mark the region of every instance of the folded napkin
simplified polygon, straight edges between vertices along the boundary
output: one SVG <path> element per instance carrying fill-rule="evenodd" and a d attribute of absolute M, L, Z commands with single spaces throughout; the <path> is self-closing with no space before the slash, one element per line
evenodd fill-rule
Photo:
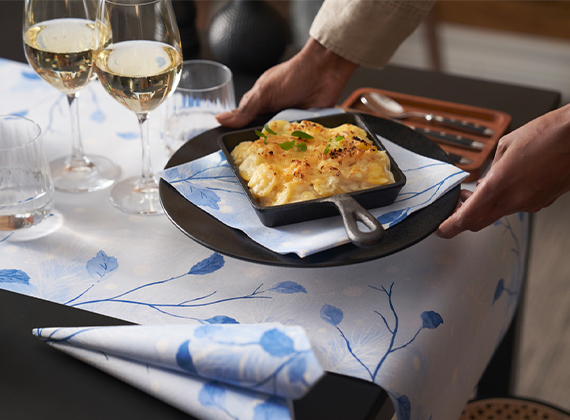
<path fill-rule="evenodd" d="M 340 216 L 269 228 L 262 224 L 222 153 L 219 151 L 201 158 L 163 171 L 158 174 L 192 203 L 230 227 L 242 230 L 253 240 L 273 251 L 281 254 L 294 253 L 303 257 L 350 242 Z M 392 205 L 369 211 L 382 223 L 385 230 L 402 221 L 410 214 L 427 206 L 464 180 L 469 174 L 450 164 L 421 156 L 405 149 L 380 136 L 380 140 L 407 177 L 407 182 Z M 288 110 L 278 114 L 272 119 L 295 121 L 341 112 L 338 108 L 317 111 L 295 110 Z"/>
<path fill-rule="evenodd" d="M 293 418 L 288 401 L 303 397 L 324 374 L 302 327 L 286 327 L 276 323 L 268 324 L 214 324 L 192 325 L 128 326 L 71 328 L 36 328 L 33 333 L 47 343 L 128 383 L 198 418 L 209 419 L 228 418 L 259 419 L 263 418 L 288 419 Z"/>

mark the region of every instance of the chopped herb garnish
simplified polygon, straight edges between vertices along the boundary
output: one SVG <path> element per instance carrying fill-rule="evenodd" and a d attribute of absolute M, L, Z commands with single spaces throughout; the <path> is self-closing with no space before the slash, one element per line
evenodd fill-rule
<path fill-rule="evenodd" d="M 278 143 L 278 144 L 283 150 L 287 151 L 293 149 L 294 149 L 298 152 L 303 152 L 307 150 L 307 147 L 306 143 L 302 142 L 297 143 L 296 144 L 294 140 L 291 141 L 282 143 Z"/>
<path fill-rule="evenodd" d="M 331 137 L 328 141 L 329 143 L 324 150 L 324 152 L 326 155 L 329 151 L 329 149 L 333 140 Z M 335 143 L 336 142 L 338 142 L 344 139 L 345 138 L 341 135 L 339 135 L 334 138 Z"/>
<path fill-rule="evenodd" d="M 267 135 L 263 133 L 258 130 L 255 130 L 255 134 L 259 136 L 260 138 L 264 138 L 263 144 L 267 145 Z"/>
<path fill-rule="evenodd" d="M 255 130 L 255 134 L 259 136 L 260 137 L 266 138 L 267 137 L 266 134 L 265 134 L 258 130 Z"/>
<path fill-rule="evenodd" d="M 314 137 L 302 131 L 296 130 L 291 133 L 291 136 L 309 140 L 314 138 Z"/>
<path fill-rule="evenodd" d="M 278 143 L 278 144 L 283 150 L 287 151 L 291 149 L 295 146 L 295 142 L 293 141 L 289 141 L 291 142 Z"/>
<path fill-rule="evenodd" d="M 307 144 L 303 142 L 300 142 L 296 144 L 295 148 L 300 151 L 303 152 L 307 150 Z"/>
<path fill-rule="evenodd" d="M 264 127 L 264 128 L 269 134 L 273 135 L 277 135 L 278 134 L 274 132 L 274 131 L 270 129 L 268 125 L 266 124 Z"/>

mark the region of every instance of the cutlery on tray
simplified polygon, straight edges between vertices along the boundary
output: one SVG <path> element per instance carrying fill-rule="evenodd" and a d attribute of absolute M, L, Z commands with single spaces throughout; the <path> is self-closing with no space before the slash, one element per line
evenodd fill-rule
<path fill-rule="evenodd" d="M 442 125 L 463 131 L 489 137 L 493 136 L 494 130 L 476 123 L 472 123 L 468 121 L 445 117 L 433 113 L 405 111 L 403 107 L 395 100 L 385 95 L 375 92 L 368 92 L 360 97 L 361 102 L 370 109 L 394 119 L 406 119 L 412 117 L 420 118 L 430 122 L 436 122 Z"/>
<path fill-rule="evenodd" d="M 409 124 L 405 124 L 409 127 L 429 137 L 446 142 L 459 146 L 465 147 L 471 149 L 482 150 L 486 146 L 482 143 L 473 139 L 459 135 L 450 134 L 443 131 L 436 130 L 432 130 L 427 128 L 423 128 L 417 127 Z"/>

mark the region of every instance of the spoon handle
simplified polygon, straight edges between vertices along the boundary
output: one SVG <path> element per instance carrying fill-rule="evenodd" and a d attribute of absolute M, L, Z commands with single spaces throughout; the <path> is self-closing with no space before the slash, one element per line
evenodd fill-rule
<path fill-rule="evenodd" d="M 426 120 L 431 121 L 436 121 L 441 124 L 450 127 L 455 128 L 459 130 L 466 131 L 490 137 L 494 134 L 494 130 L 488 127 L 487 127 L 467 121 L 444 117 L 439 115 L 427 114 L 425 117 Z"/>

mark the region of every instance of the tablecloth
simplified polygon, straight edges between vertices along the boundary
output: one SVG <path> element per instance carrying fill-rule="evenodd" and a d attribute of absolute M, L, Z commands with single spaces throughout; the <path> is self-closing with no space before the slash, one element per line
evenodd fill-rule
<path fill-rule="evenodd" d="M 284 268 L 251 263 L 226 257 L 196 243 L 175 228 L 165 216 L 150 217 L 122 214 L 108 201 L 109 190 L 79 195 L 56 192 L 55 212 L 43 230 L 27 235 L 0 231 L 0 288 L 146 325 L 165 324 L 260 323 L 275 322 L 304 328 L 323 369 L 373 381 L 386 389 L 395 404 L 399 420 L 457 419 L 513 317 L 521 292 L 528 235 L 528 215 L 512 215 L 477 233 L 464 233 L 450 241 L 431 236 L 408 249 L 382 259 L 343 267 L 311 269 Z M 0 114 L 23 115 L 40 123 L 49 160 L 70 152 L 68 109 L 65 98 L 37 77 L 29 66 L 0 59 Z M 124 178 L 140 172 L 140 146 L 136 117 L 111 99 L 95 81 L 82 92 L 79 102 L 81 126 L 86 152 L 108 156 L 121 166 Z M 160 170 L 168 159 L 160 140 L 159 111 L 151 116 L 152 157 L 154 167 Z"/>

